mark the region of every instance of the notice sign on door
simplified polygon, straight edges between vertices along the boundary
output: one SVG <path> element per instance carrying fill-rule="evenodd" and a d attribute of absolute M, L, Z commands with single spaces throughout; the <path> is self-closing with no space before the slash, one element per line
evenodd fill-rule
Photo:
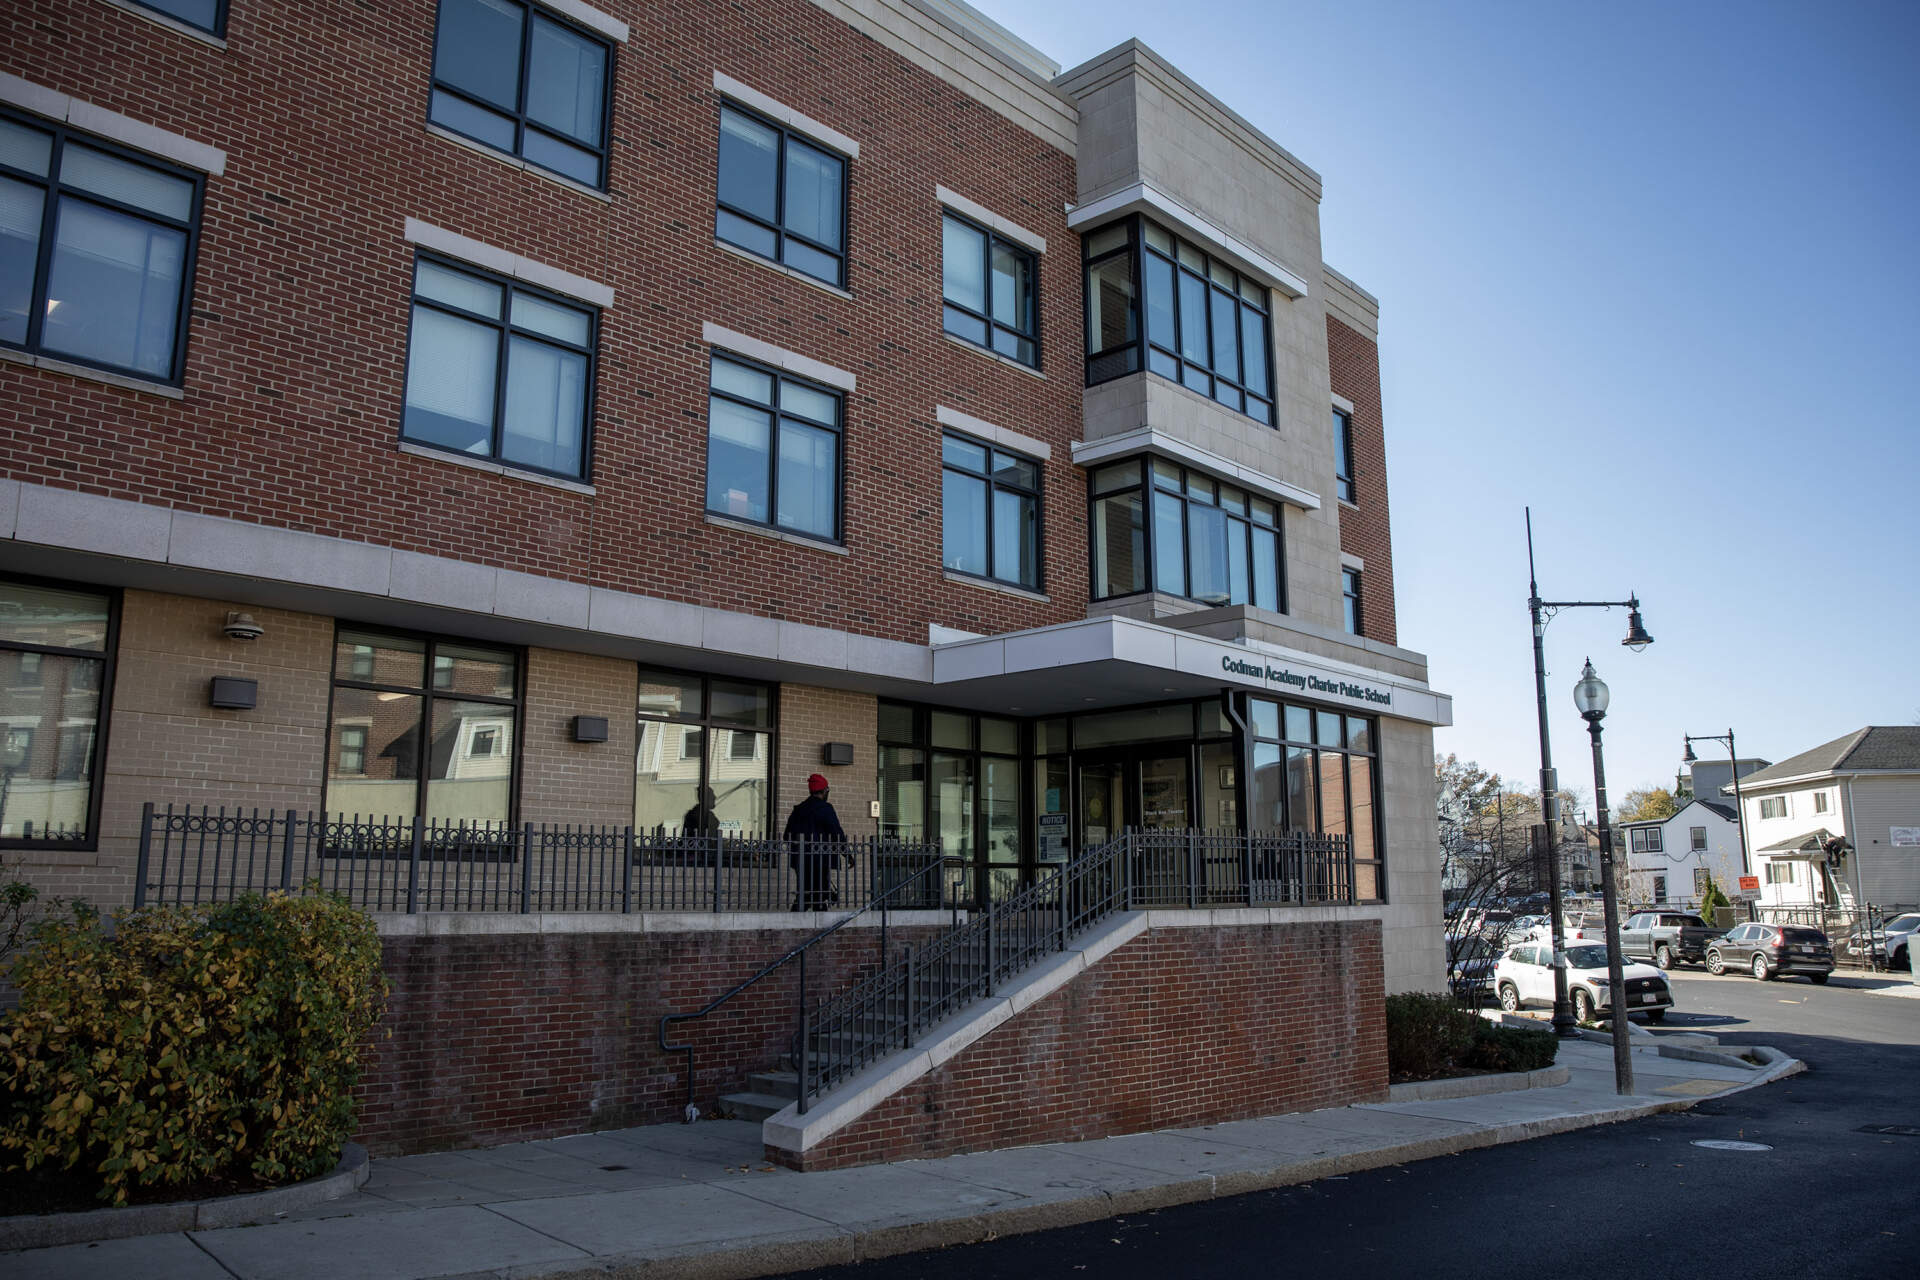
<path fill-rule="evenodd" d="M 1897 827 L 1890 827 L 1890 843 L 1895 846 L 1920 846 L 1920 827 Z"/>

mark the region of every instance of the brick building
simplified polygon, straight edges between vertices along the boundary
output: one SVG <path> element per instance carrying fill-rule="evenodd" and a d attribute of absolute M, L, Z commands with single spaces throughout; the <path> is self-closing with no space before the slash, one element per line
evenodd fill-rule
<path fill-rule="evenodd" d="M 1351 841 L 1360 902 L 1314 918 L 1382 989 L 1438 988 L 1442 970 L 1430 731 L 1451 718 L 1420 654 L 1398 647 L 1374 298 L 1320 261 L 1319 176 L 1137 41 L 1068 71 L 952 0 L 773 0 L 746 8 L 700 0 L 398 0 L 373 6 L 265 0 L 19 0 L 0 27 L 0 717 L 6 728 L 0 850 L 47 891 L 129 903 L 143 803 L 212 804 L 510 828 L 539 822 L 775 833 L 811 771 L 825 773 L 850 832 L 941 840 L 983 901 L 1128 828 L 1307 828 Z M 639 1085 L 617 1103 L 463 1121 L 389 1143 L 480 1141 L 660 1109 Z M 806 923 L 770 912 L 713 946 L 743 965 Z M 433 931 L 389 922 L 398 964 Z"/>

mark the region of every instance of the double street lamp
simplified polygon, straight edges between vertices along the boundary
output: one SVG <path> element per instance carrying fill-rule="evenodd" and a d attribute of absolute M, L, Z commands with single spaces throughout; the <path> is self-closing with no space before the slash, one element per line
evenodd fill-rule
<path fill-rule="evenodd" d="M 1564 962 L 1565 940 L 1558 846 L 1559 808 L 1557 780 L 1551 759 L 1543 643 L 1545 626 L 1559 611 L 1571 608 L 1628 608 L 1629 616 L 1628 634 L 1620 643 L 1638 653 L 1654 641 L 1642 623 L 1637 596 L 1614 602 L 1547 601 L 1540 598 L 1534 566 L 1530 510 L 1526 509 L 1530 581 L 1529 609 L 1531 618 L 1541 762 L 1540 777 L 1542 819 L 1547 833 L 1550 859 L 1549 888 L 1553 956 L 1554 1002 L 1552 1025 L 1556 1034 L 1565 1038 L 1573 1035 L 1575 1023 L 1569 1002 Z"/>
<path fill-rule="evenodd" d="M 1727 745 L 1730 755 L 1741 855 L 1741 875 L 1752 875 L 1744 817 L 1744 806 L 1740 788 L 1740 773 L 1733 730 L 1729 729 L 1724 735 L 1683 735 L 1685 745 L 1682 763 L 1690 765 L 1698 762 L 1693 747 L 1695 741 L 1710 741 L 1723 742 Z"/>
<path fill-rule="evenodd" d="M 1612 1009 L 1613 1052 L 1617 1093 L 1624 1096 L 1634 1092 L 1630 1042 L 1630 1027 L 1620 946 L 1616 875 L 1601 742 L 1601 725 L 1611 699 L 1607 685 L 1598 677 L 1589 658 L 1573 691 L 1576 708 L 1588 724 L 1593 759 L 1609 987 Z"/>

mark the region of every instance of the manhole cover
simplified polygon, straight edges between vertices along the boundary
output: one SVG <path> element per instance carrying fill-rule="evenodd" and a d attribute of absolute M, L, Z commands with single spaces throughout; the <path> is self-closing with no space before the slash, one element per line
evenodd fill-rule
<path fill-rule="evenodd" d="M 1736 1140 L 1695 1140 L 1690 1144 L 1699 1147 L 1718 1150 L 1750 1152 L 1758 1152 L 1769 1151 L 1773 1149 L 1770 1145 Z"/>
<path fill-rule="evenodd" d="M 1920 1137 L 1920 1126 L 1902 1125 L 1873 1125 L 1862 1127 L 1859 1131 L 1865 1133 L 1887 1136 L 1911 1136 Z"/>

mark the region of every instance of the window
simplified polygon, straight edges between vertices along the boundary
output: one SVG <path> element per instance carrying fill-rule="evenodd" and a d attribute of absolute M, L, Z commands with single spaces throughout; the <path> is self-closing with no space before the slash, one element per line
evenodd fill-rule
<path fill-rule="evenodd" d="M 97 833 L 99 798 L 92 781 L 100 768 L 107 684 L 114 649 L 115 599 L 109 594 L 68 589 L 25 580 L 0 578 L 0 848 L 91 847 Z"/>
<path fill-rule="evenodd" d="M 1637 827 L 1631 829 L 1631 848 L 1633 852 L 1663 852 L 1663 831 L 1656 827 Z"/>
<path fill-rule="evenodd" d="M 191 173 L 149 161 L 67 130 L 0 112 L 0 344 L 177 385 L 182 378 L 187 313 L 201 199 L 201 180 Z"/>
<path fill-rule="evenodd" d="M 969 890 L 977 897 L 1006 897 L 1021 885 L 1026 844 L 1021 816 L 1021 739 L 1019 725 L 1013 720 L 946 709 L 882 701 L 878 717 L 878 780 L 881 836 L 906 840 L 939 839 L 944 853 L 964 859 Z"/>
<path fill-rule="evenodd" d="M 1160 459 L 1141 458 L 1097 469 L 1091 476 L 1090 537 L 1095 598 L 1106 598 L 1147 590 L 1149 564 L 1153 590 L 1219 605 L 1247 604 L 1281 613 L 1286 609 L 1282 573 L 1280 507 L 1271 501 Z"/>
<path fill-rule="evenodd" d="M 635 775 L 634 824 L 639 831 L 662 835 L 687 834 L 766 835 L 771 829 L 770 749 L 774 697 L 773 686 L 643 668 L 639 673 Z"/>
<path fill-rule="evenodd" d="M 1146 219 L 1131 219 L 1090 234 L 1083 239 L 1087 279 L 1087 376 L 1089 386 L 1135 372 L 1144 364 L 1150 370 L 1270 426 L 1273 422 L 1269 296 L 1265 286 Z M 1144 299 L 1144 326 L 1138 302 Z"/>
<path fill-rule="evenodd" d="M 1342 574 L 1344 625 L 1346 632 L 1357 636 L 1364 635 L 1364 623 L 1361 601 L 1361 571 L 1354 569 L 1343 569 Z"/>
<path fill-rule="evenodd" d="M 729 103 L 720 108 L 716 238 L 835 286 L 843 285 L 845 277 L 844 227 L 846 194 L 846 159 L 766 119 Z"/>
<path fill-rule="evenodd" d="M 429 118 L 440 126 L 588 186 L 602 189 L 606 185 L 608 90 L 611 78 L 611 46 L 545 11 L 516 0 L 440 0 Z"/>
<path fill-rule="evenodd" d="M 1034 253 L 949 212 L 943 216 L 943 278 L 944 324 L 946 332 L 1030 366 L 1038 367 L 1037 302 L 1037 267 Z"/>
<path fill-rule="evenodd" d="M 1829 811 L 1828 793 L 1821 791 L 1812 793 L 1813 807 L 1813 812 L 1817 814 L 1825 813 Z"/>
<path fill-rule="evenodd" d="M 1788 802 L 1785 796 L 1761 798 L 1760 803 L 1760 815 L 1762 819 L 1783 818 L 1788 816 Z"/>
<path fill-rule="evenodd" d="M 402 436 L 410 441 L 533 470 L 582 480 L 587 472 L 597 311 L 483 272 L 423 256 L 416 259 L 411 337 Z"/>
<path fill-rule="evenodd" d="M 715 354 L 711 366 L 707 511 L 835 542 L 840 538 L 840 446 L 842 399 L 838 393 L 740 359 Z"/>
<path fill-rule="evenodd" d="M 1655 875 L 1653 879 L 1653 897 L 1655 902 L 1664 904 L 1667 900 L 1667 877 L 1663 875 Z"/>
<path fill-rule="evenodd" d="M 1707 830 L 1705 826 L 1691 826 L 1690 831 L 1690 851 L 1697 852 L 1705 851 L 1708 847 Z"/>
<path fill-rule="evenodd" d="M 1039 587 L 1039 463 L 953 433 L 943 436 L 943 564 L 948 570 L 1007 582 L 1038 591 Z"/>
<path fill-rule="evenodd" d="M 1374 719 L 1255 697 L 1248 699 L 1248 720 L 1252 735 L 1253 788 L 1249 797 L 1249 822 L 1253 830 L 1303 830 L 1351 837 L 1356 872 L 1356 895 L 1359 901 L 1384 901 L 1384 847 L 1379 838 L 1378 813 L 1377 725 Z"/>
<path fill-rule="evenodd" d="M 520 715 L 520 663 L 515 651 L 454 640 L 343 627 L 336 632 L 326 810 L 331 820 L 405 821 L 412 818 L 498 830 L 511 824 L 514 798 L 514 742 Z"/>
<path fill-rule="evenodd" d="M 1348 502 L 1356 502 L 1352 451 L 1352 428 L 1351 415 L 1335 407 L 1332 411 L 1333 438 L 1335 447 L 1336 491 L 1339 498 Z"/>
<path fill-rule="evenodd" d="M 1796 882 L 1794 866 L 1791 862 L 1775 862 L 1769 861 L 1766 865 L 1766 883 L 1771 884 L 1792 884 Z"/>
<path fill-rule="evenodd" d="M 165 15 L 218 37 L 225 36 L 227 0 L 130 0 L 133 4 Z"/>

